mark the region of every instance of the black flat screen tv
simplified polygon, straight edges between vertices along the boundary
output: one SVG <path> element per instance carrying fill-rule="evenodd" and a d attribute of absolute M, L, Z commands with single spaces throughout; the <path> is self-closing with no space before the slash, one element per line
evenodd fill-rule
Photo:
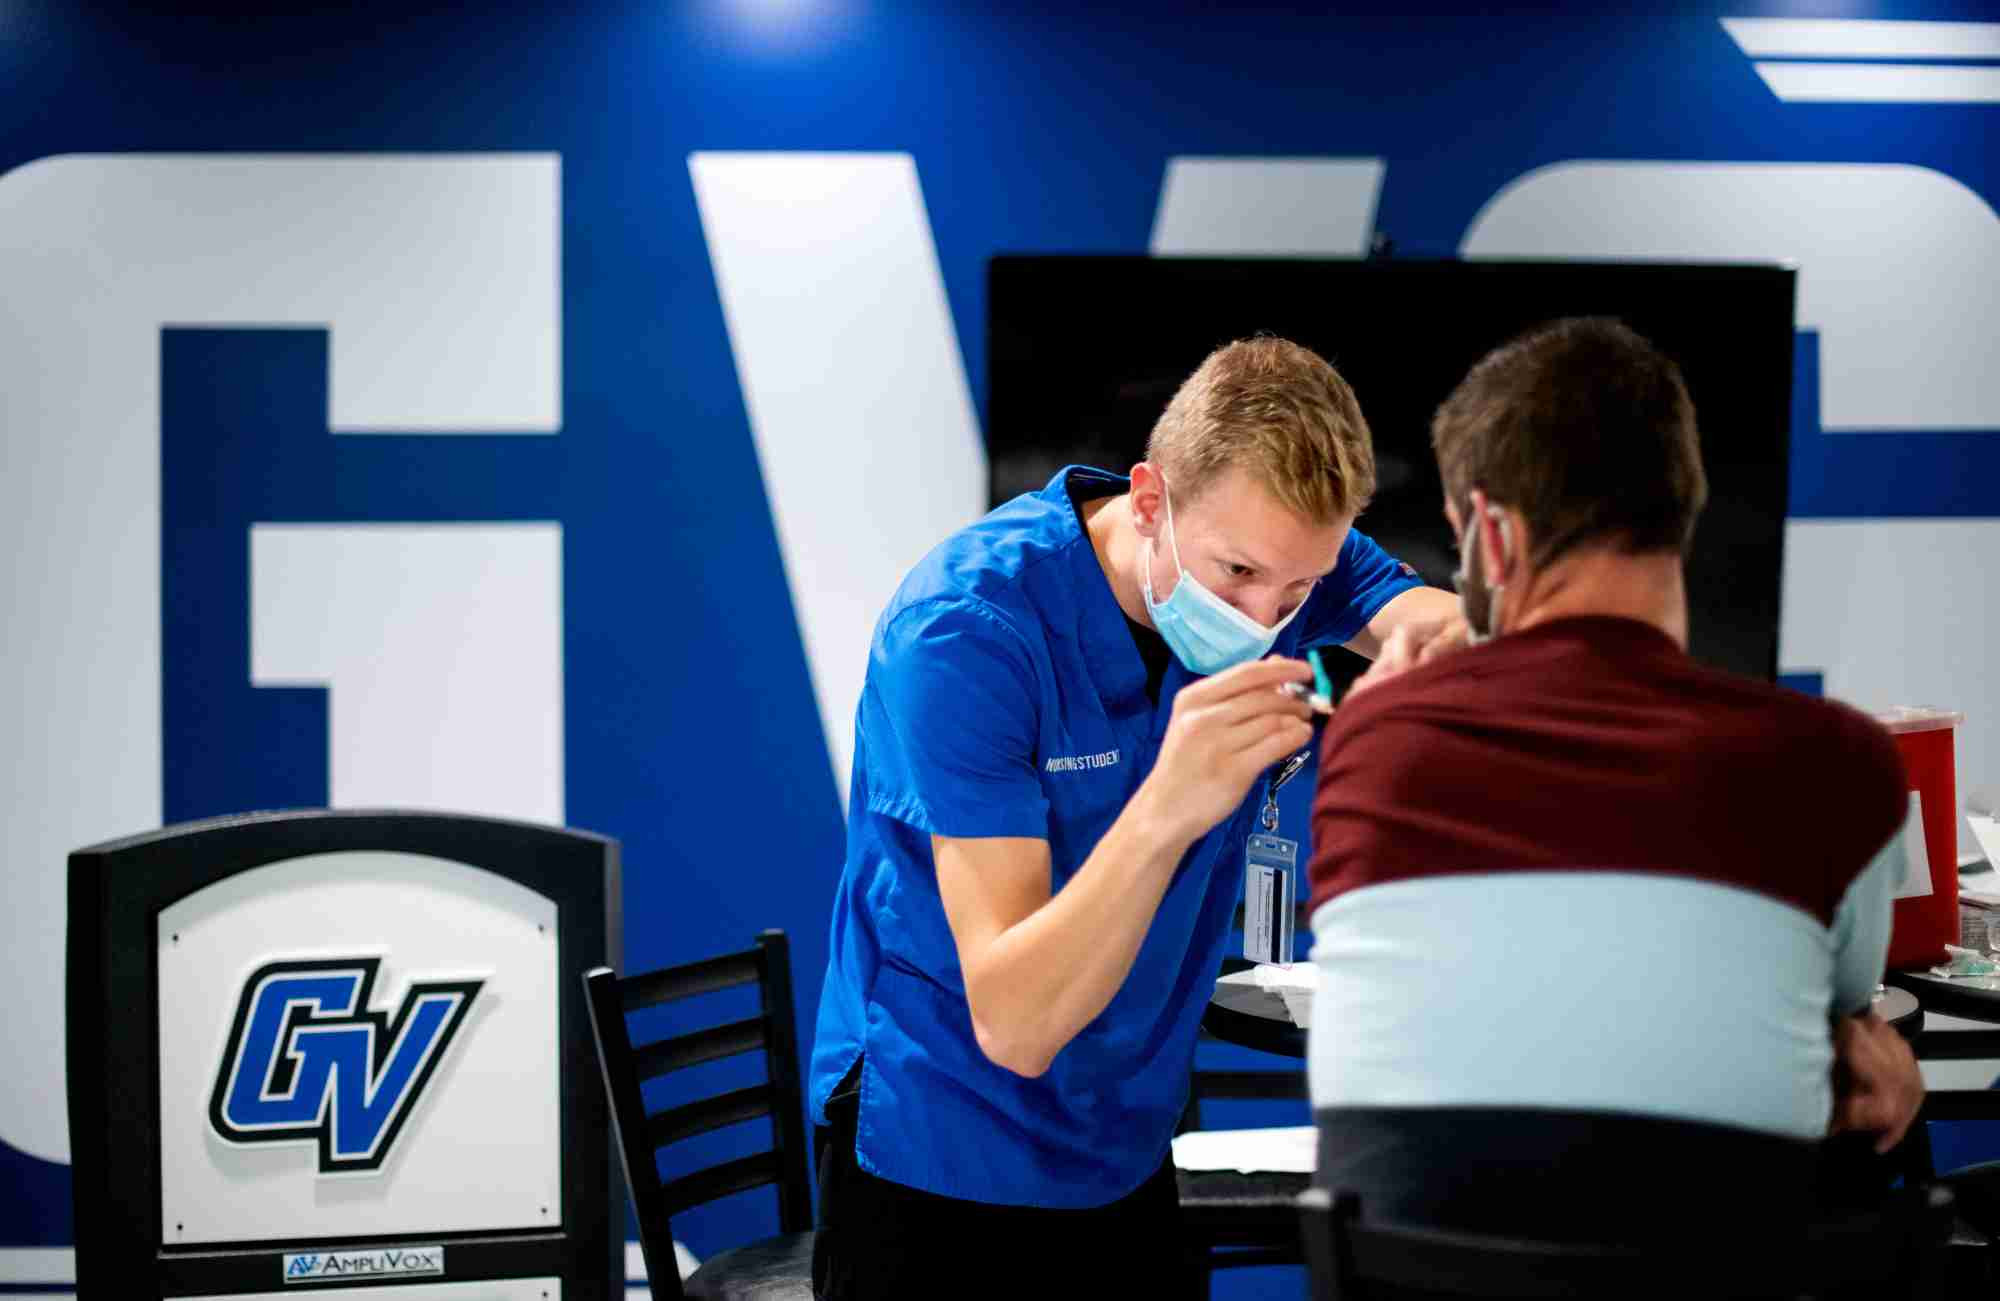
<path fill-rule="evenodd" d="M 1433 412 L 1476 360 L 1536 324 L 1572 314 L 1619 317 L 1677 360 L 1696 404 L 1710 495 L 1688 559 L 1692 654 L 1707 663 L 1767 680 L 1775 678 L 1793 374 L 1795 272 L 1769 265 L 1490 262 L 1009 255 L 989 262 L 987 439 L 993 504 L 1041 487 L 1065 463 L 1086 463 L 1123 473 L 1141 459 L 1151 425 L 1181 381 L 1220 343 L 1265 332 L 1296 340 L 1326 357 L 1353 385 L 1373 433 L 1380 488 L 1357 525 L 1437 586 L 1448 587 L 1456 558 L 1428 433 Z M 1349 677 L 1363 666 L 1355 657 L 1339 656 Z"/>

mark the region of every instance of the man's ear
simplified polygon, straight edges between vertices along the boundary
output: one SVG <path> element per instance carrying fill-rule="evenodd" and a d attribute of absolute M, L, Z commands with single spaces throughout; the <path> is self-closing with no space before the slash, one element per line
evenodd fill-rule
<path fill-rule="evenodd" d="M 1519 575 L 1524 537 L 1517 512 L 1491 503 L 1482 490 L 1474 488 L 1469 494 L 1472 516 L 1465 526 L 1479 530 L 1477 557 L 1483 581 L 1490 588 L 1501 588 Z"/>
<path fill-rule="evenodd" d="M 1150 540 L 1160 535 L 1165 526 L 1165 480 L 1159 469 L 1149 462 L 1142 461 L 1132 467 L 1130 476 L 1132 484 L 1129 495 L 1131 515 L 1136 531 L 1143 537 Z"/>

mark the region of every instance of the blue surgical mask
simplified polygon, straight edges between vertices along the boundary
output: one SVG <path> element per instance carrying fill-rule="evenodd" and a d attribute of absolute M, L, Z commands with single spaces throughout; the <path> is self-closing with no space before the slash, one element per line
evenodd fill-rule
<path fill-rule="evenodd" d="M 1264 656 L 1303 603 L 1272 627 L 1264 626 L 1215 595 L 1188 572 L 1178 550 L 1170 493 L 1166 492 L 1166 509 L 1169 541 L 1180 577 L 1176 587 L 1165 600 L 1155 600 L 1150 569 L 1151 545 L 1144 550 L 1142 596 L 1154 626 L 1183 665 L 1196 676 L 1211 675 Z"/>

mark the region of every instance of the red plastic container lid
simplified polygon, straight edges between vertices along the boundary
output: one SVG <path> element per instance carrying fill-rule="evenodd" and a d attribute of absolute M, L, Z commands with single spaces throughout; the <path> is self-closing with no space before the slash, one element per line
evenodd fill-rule
<path fill-rule="evenodd" d="M 1915 706 L 1897 706 L 1875 712 L 1873 717 L 1891 733 L 1911 733 L 1953 728 L 1965 722 L 1962 713 Z"/>

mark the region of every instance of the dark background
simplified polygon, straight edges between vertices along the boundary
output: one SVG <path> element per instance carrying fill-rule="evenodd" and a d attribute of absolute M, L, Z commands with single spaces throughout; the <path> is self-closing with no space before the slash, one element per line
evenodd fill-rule
<path fill-rule="evenodd" d="M 1711 664 L 1764 679 L 1775 678 L 1793 367 L 1794 272 L 1759 266 L 1001 256 L 990 264 L 988 442 L 994 503 L 1040 487 L 1063 463 L 1082 462 L 1122 472 L 1141 459 L 1151 426 L 1177 387 L 1213 348 L 1234 339 L 1267 332 L 1307 345 L 1331 362 L 1353 386 L 1372 431 L 1378 467 L 1378 492 L 1356 525 L 1433 584 L 1448 588 L 1457 560 L 1428 431 L 1435 409 L 1481 355 L 1525 330 L 1563 315 L 1605 315 L 1622 319 L 1679 362 L 1695 401 L 1710 494 L 1688 561 L 1692 653 Z"/>

